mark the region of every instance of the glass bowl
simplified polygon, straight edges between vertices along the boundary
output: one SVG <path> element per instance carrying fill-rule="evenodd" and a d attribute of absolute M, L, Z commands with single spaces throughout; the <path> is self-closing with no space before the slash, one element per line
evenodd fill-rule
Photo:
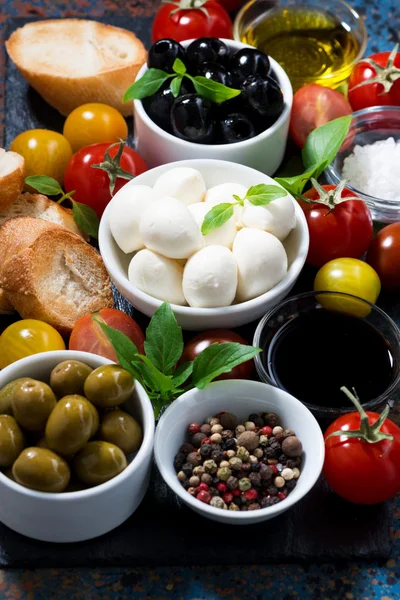
<path fill-rule="evenodd" d="M 325 175 L 329 183 L 337 184 L 343 179 L 342 174 L 344 159 L 351 154 L 356 145 L 362 146 L 393 137 L 396 141 L 400 141 L 400 107 L 392 106 L 377 106 L 354 112 L 352 123 L 346 139 L 332 164 L 327 167 Z M 400 220 L 400 197 L 396 200 L 387 200 L 371 196 L 358 189 L 354 188 L 350 182 L 345 186 L 353 191 L 368 203 L 373 217 L 377 221 L 385 223 L 396 222 Z"/>
<path fill-rule="evenodd" d="M 316 83 L 333 88 L 338 88 L 348 78 L 355 63 L 359 61 L 365 51 L 367 43 L 367 35 L 364 23 L 357 12 L 348 4 L 342 0 L 290 0 L 251 0 L 242 7 L 234 22 L 234 39 L 257 47 L 269 54 L 285 69 L 291 81 L 294 91 L 306 84 Z M 326 67 L 325 59 L 329 61 L 329 55 L 325 54 L 325 43 L 315 41 L 310 44 L 311 36 L 302 36 L 303 46 L 299 45 L 298 37 L 293 40 L 293 44 L 301 54 L 301 64 L 305 64 L 303 72 L 299 69 L 299 65 L 285 60 L 285 53 L 276 50 L 273 41 L 265 44 L 260 44 L 254 31 L 264 22 L 273 19 L 283 11 L 292 7 L 321 12 L 327 19 L 331 14 L 343 27 L 343 35 L 347 32 L 352 34 L 358 46 L 352 53 L 351 59 L 347 64 L 336 70 L 332 68 L 330 72 Z M 307 72 L 307 67 L 313 58 L 315 61 L 318 57 L 321 63 L 321 75 L 314 75 Z M 284 33 L 292 31 L 283 25 L 283 19 L 279 19 L 280 32 Z M 278 33 L 278 24 L 274 22 L 275 40 Z M 308 44 L 304 43 L 305 39 L 309 39 Z M 311 20 L 310 29 L 314 26 Z"/>
<path fill-rule="evenodd" d="M 316 417 L 327 422 L 355 409 L 343 394 L 343 405 L 329 405 L 329 403 L 307 401 L 309 397 L 304 387 L 305 378 L 299 385 L 297 392 L 302 389 L 303 397 L 296 393 L 295 386 L 291 389 L 281 384 L 272 365 L 274 354 L 272 349 L 288 324 L 298 317 L 306 317 L 310 315 L 319 318 L 323 316 L 320 311 L 325 311 L 331 316 L 339 313 L 357 318 L 369 325 L 382 336 L 383 340 L 389 351 L 391 371 L 390 381 L 387 385 L 373 380 L 373 369 L 366 367 L 362 379 L 364 390 L 360 395 L 362 404 L 365 410 L 373 410 L 391 399 L 400 382 L 400 332 L 397 326 L 387 314 L 376 306 L 358 297 L 338 292 L 308 292 L 288 298 L 278 306 L 267 313 L 260 322 L 254 334 L 253 345 L 262 348 L 262 352 L 255 358 L 256 369 L 260 380 L 285 390 L 302 401 Z M 316 347 L 314 352 L 310 352 L 306 358 L 307 376 L 311 379 L 322 374 L 327 386 L 337 386 L 333 373 L 339 368 L 340 361 L 345 361 L 345 365 L 354 365 L 350 339 L 345 332 L 346 346 L 341 353 L 334 353 L 335 359 L 330 363 L 328 345 Z M 286 350 L 284 368 L 287 373 L 294 374 L 301 364 Z M 374 388 L 380 392 L 376 395 L 364 402 L 366 390 Z M 321 322 L 321 331 L 328 335 L 329 327 L 323 327 Z M 350 364 L 346 357 L 351 353 Z M 323 385 L 321 387 L 321 398 L 324 393 Z M 361 328 L 363 323 L 359 322 L 357 326 Z M 319 359 L 324 351 L 323 360 Z M 311 330 L 310 335 L 312 340 L 313 333 Z M 339 385 L 346 385 L 345 381 Z M 309 395 L 313 393 L 311 387 Z M 334 342 L 331 337 L 332 347 Z"/>

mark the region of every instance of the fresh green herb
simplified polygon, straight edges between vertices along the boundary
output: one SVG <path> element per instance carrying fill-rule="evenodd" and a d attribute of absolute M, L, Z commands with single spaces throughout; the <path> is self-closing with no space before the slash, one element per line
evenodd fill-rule
<path fill-rule="evenodd" d="M 186 67 L 182 61 L 178 58 L 176 58 L 173 64 L 173 68 L 172 66 L 174 73 L 184 76 L 186 72 Z"/>
<path fill-rule="evenodd" d="M 287 191 L 281 187 L 272 185 L 260 184 L 255 186 L 251 186 L 243 199 L 234 194 L 232 203 L 222 203 L 215 206 L 205 215 L 201 229 L 203 235 L 206 235 L 212 231 L 220 227 L 233 216 L 234 208 L 237 205 L 243 206 L 246 199 L 252 204 L 256 206 L 265 206 L 275 200 L 287 195 Z"/>
<path fill-rule="evenodd" d="M 65 200 L 69 200 L 72 204 L 72 215 L 78 227 L 86 234 L 96 239 L 98 238 L 99 220 L 95 211 L 87 205 L 75 201 L 72 197 L 74 191 L 65 193 L 59 183 L 51 177 L 41 175 L 39 176 L 30 176 L 25 178 L 25 183 L 41 193 L 52 196 L 61 195 L 61 198 L 56 202 L 61 205 Z"/>
<path fill-rule="evenodd" d="M 197 76 L 193 77 L 186 74 L 187 77 L 192 81 L 197 93 L 212 102 L 220 103 L 238 96 L 241 92 L 240 90 L 228 87 L 220 83 L 202 76 Z"/>
<path fill-rule="evenodd" d="M 123 102 L 131 101 L 135 99 L 139 100 L 152 95 L 157 92 L 166 80 L 174 76 L 174 74 L 169 74 L 162 70 L 153 68 L 150 68 L 141 78 L 130 86 L 126 91 L 123 98 Z"/>
<path fill-rule="evenodd" d="M 162 409 L 176 399 L 182 392 L 195 387 L 202 389 L 218 376 L 229 371 L 234 367 L 253 358 L 260 352 L 261 348 L 233 343 L 213 344 L 201 352 L 195 360 L 176 366 L 181 358 L 184 346 L 181 328 L 177 324 L 174 314 L 169 304 L 164 302 L 154 314 L 146 331 L 145 355 L 139 354 L 134 344 L 122 333 L 95 319 L 113 346 L 121 366 L 126 369 L 143 385 L 153 404 L 156 418 Z M 191 376 L 191 382 L 187 383 Z"/>

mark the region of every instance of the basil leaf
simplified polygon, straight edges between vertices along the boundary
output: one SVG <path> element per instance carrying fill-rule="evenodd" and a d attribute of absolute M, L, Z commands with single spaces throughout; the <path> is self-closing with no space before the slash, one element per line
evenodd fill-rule
<path fill-rule="evenodd" d="M 213 207 L 205 216 L 202 224 L 201 231 L 202 235 L 206 235 L 215 229 L 219 228 L 233 216 L 234 212 L 234 204 L 230 203 L 222 203 Z"/>
<path fill-rule="evenodd" d="M 346 137 L 349 130 L 352 119 L 352 115 L 342 117 L 338 118 L 323 125 L 311 132 L 307 138 L 305 145 L 302 151 L 302 159 L 304 164 L 307 169 L 315 165 L 319 165 L 315 172 L 317 177 L 321 174 L 326 167 L 332 162 Z"/>
<path fill-rule="evenodd" d="M 290 193 L 295 196 L 301 194 L 305 186 L 311 178 L 311 177 L 315 176 L 316 169 L 318 168 L 318 165 L 314 165 L 314 166 L 300 175 L 284 178 L 280 177 L 276 177 L 275 181 L 281 185 Z"/>
<path fill-rule="evenodd" d="M 197 93 L 215 103 L 220 103 L 233 98 L 239 95 L 241 91 L 237 89 L 231 88 L 202 76 L 197 76 L 192 78 L 191 79 Z"/>
<path fill-rule="evenodd" d="M 43 175 L 39 175 L 37 176 L 29 176 L 25 178 L 25 183 L 33 188 L 39 192 L 43 194 L 52 196 L 54 195 L 63 194 L 63 191 L 59 183 L 54 179 L 50 177 Z"/>
<path fill-rule="evenodd" d="M 258 184 L 260 185 L 251 186 L 247 192 L 245 198 L 252 204 L 256 206 L 266 206 L 274 200 L 281 198 L 287 195 L 287 191 L 277 186 L 262 184 Z"/>
<path fill-rule="evenodd" d="M 172 68 L 174 72 L 180 75 L 184 75 L 186 72 L 186 67 L 182 61 L 178 58 L 176 58 L 173 64 Z"/>
<path fill-rule="evenodd" d="M 107 325 L 94 317 L 91 318 L 98 324 L 112 345 L 116 353 L 117 359 L 121 366 L 131 372 L 131 364 L 139 353 L 134 343 L 123 333 Z"/>
<path fill-rule="evenodd" d="M 251 346 L 231 342 L 229 343 L 214 343 L 203 350 L 196 358 L 193 365 L 192 382 L 197 388 L 202 389 L 216 377 L 222 374 L 230 371 L 236 366 L 251 359 L 259 353 L 262 349 Z"/>
<path fill-rule="evenodd" d="M 147 356 L 152 362 L 162 373 L 167 374 L 175 365 L 179 360 L 182 354 L 184 345 L 183 341 L 182 330 L 178 325 L 174 314 L 169 304 L 164 301 L 154 314 L 146 331 L 146 340 L 144 344 L 145 352 Z"/>
<path fill-rule="evenodd" d="M 179 75 L 172 79 L 170 84 L 170 88 L 173 96 L 176 98 L 179 96 L 181 86 L 183 78 L 183 77 Z"/>
<path fill-rule="evenodd" d="M 163 394 L 172 391 L 175 387 L 171 377 L 167 376 L 159 370 L 147 356 L 139 354 L 140 359 L 141 359 L 148 370 L 148 372 L 153 382 L 153 390 L 158 389 L 162 395 Z"/>
<path fill-rule="evenodd" d="M 72 203 L 72 214 L 75 222 L 82 231 L 87 234 L 93 238 L 98 239 L 99 222 L 98 216 L 94 210 L 86 204 L 80 203 L 76 201 L 71 199 Z"/>
<path fill-rule="evenodd" d="M 169 78 L 173 76 L 160 69 L 150 68 L 141 78 L 130 86 L 126 91 L 123 98 L 123 102 L 127 102 L 136 99 L 140 100 L 144 98 L 152 95 L 157 92 L 164 82 Z"/>
<path fill-rule="evenodd" d="M 175 388 L 182 385 L 190 376 L 193 370 L 193 361 L 189 361 L 191 362 L 186 362 L 178 366 L 174 373 L 172 380 L 174 384 Z M 175 389 L 176 393 L 179 390 Z"/>

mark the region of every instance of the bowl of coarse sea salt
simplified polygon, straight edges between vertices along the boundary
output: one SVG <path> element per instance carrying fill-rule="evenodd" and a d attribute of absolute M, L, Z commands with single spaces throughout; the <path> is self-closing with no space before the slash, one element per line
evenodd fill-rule
<path fill-rule="evenodd" d="M 400 221 L 400 179 L 399 175 L 400 161 L 400 107 L 390 106 L 382 106 L 369 108 L 354 112 L 352 123 L 347 137 L 334 161 L 326 170 L 326 178 L 330 183 L 337 184 L 345 178 L 348 182 L 346 186 L 367 202 L 371 211 L 374 220 L 386 223 Z"/>

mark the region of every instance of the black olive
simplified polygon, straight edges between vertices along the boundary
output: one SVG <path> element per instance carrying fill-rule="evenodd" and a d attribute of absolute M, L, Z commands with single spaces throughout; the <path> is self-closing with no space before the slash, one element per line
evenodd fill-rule
<path fill-rule="evenodd" d="M 258 75 L 265 78 L 269 73 L 270 69 L 270 62 L 268 56 L 264 53 L 258 50 L 250 48 L 243 48 L 231 56 L 229 62 L 229 69 L 231 72 L 233 81 L 236 86 L 240 86 L 249 77 Z"/>
<path fill-rule="evenodd" d="M 169 73 L 173 72 L 172 67 L 176 58 L 178 58 L 185 63 L 186 59 L 186 54 L 184 49 L 176 40 L 165 38 L 167 39 L 162 39 L 154 43 L 149 50 L 147 64 L 149 68 L 155 68 L 163 70 Z"/>
<path fill-rule="evenodd" d="M 172 128 L 171 127 L 170 112 L 175 99 L 171 91 L 170 86 L 171 80 L 167 80 L 156 93 L 151 96 L 147 97 L 142 100 L 143 106 L 149 117 L 160 127 L 167 132 L 171 132 Z M 183 95 L 191 92 L 193 88 L 191 82 L 185 78 L 182 82 L 180 93 Z"/>
<path fill-rule="evenodd" d="M 204 38 L 199 38 L 191 43 L 186 50 L 187 59 L 191 69 L 204 62 L 215 62 L 224 66 L 228 63 L 229 51 L 226 45 L 222 41 L 217 38 L 209 37 L 202 37 Z"/>
<path fill-rule="evenodd" d="M 249 107 L 259 115 L 268 119 L 268 125 L 271 125 L 279 117 L 283 110 L 284 106 L 284 100 L 282 91 L 276 81 L 270 77 L 264 78 L 258 76 L 249 78 L 242 86 L 242 94 Z"/>
<path fill-rule="evenodd" d="M 172 105 L 171 114 L 171 121 L 172 131 L 174 135 L 189 142 L 200 143 L 209 143 L 213 140 L 215 124 L 213 104 L 210 101 L 196 94 L 188 94 L 176 99 Z"/>
<path fill-rule="evenodd" d="M 205 77 L 229 87 L 231 84 L 231 80 L 230 75 L 223 66 L 213 62 L 206 62 L 197 66 L 196 71 L 196 75 Z"/>
<path fill-rule="evenodd" d="M 238 112 L 229 114 L 222 118 L 219 124 L 220 130 L 220 143 L 236 143 L 254 137 L 256 134 L 256 130 L 252 121 L 246 113 L 239 113 Z"/>

